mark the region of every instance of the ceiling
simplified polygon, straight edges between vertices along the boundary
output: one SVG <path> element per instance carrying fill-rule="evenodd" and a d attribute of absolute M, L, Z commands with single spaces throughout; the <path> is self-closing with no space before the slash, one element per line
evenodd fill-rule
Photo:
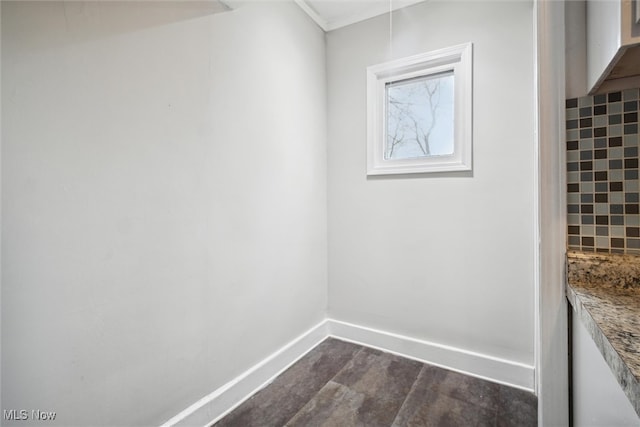
<path fill-rule="evenodd" d="M 425 0 L 294 0 L 324 31 L 329 31 L 361 21 L 395 10 L 417 3 Z"/>

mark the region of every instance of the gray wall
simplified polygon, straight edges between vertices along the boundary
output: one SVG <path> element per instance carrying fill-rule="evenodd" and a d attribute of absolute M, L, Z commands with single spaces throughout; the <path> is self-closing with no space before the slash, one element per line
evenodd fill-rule
<path fill-rule="evenodd" d="M 529 365 L 534 365 L 534 298 L 535 202 L 534 75 L 533 6 L 531 2 L 424 2 L 393 14 L 393 45 L 389 44 L 389 16 L 381 16 L 327 34 L 329 107 L 328 164 L 329 225 L 329 315 L 337 319 Z M 474 45 L 474 165 L 472 173 L 403 177 L 366 178 L 366 67 L 392 59 L 472 41 Z"/>
<path fill-rule="evenodd" d="M 324 35 L 295 4 L 246 5 L 236 11 L 213 15 L 215 7 L 209 2 L 40 2 L 2 3 L 2 405 L 4 409 L 37 409 L 58 411 L 55 425 L 151 425 L 161 423 L 252 366 L 324 318 L 327 292 L 326 217 L 326 148 Z"/>
<path fill-rule="evenodd" d="M 572 0 L 564 3 L 565 9 L 565 55 L 566 71 L 565 79 L 566 83 L 565 92 L 566 98 L 572 98 L 584 96 L 588 93 L 587 82 L 587 61 L 586 38 L 586 0 Z"/>

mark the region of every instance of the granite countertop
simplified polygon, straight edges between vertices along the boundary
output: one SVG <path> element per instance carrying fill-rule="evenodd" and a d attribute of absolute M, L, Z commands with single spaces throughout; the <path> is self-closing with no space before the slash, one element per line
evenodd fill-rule
<path fill-rule="evenodd" d="M 568 252 L 567 257 L 567 297 L 576 312 L 577 316 L 587 329 L 638 415 L 640 416 L 640 256 Z"/>

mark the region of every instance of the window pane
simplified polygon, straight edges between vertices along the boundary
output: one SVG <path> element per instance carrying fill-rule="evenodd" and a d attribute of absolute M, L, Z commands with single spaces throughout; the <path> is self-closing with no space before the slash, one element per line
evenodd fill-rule
<path fill-rule="evenodd" d="M 402 159 L 449 155 L 453 154 L 454 148 L 454 81 L 453 71 L 445 73 L 388 83 L 386 85 L 386 96 L 387 112 L 386 123 L 387 135 L 384 156 L 385 160 L 394 159 Z"/>

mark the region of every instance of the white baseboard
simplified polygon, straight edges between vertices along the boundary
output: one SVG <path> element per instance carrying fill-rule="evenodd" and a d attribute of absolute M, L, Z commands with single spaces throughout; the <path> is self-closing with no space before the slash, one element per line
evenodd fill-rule
<path fill-rule="evenodd" d="M 533 392 L 535 372 L 534 366 L 520 363 L 462 349 L 361 326 L 332 319 L 327 319 L 327 324 L 329 335 L 339 339 L 375 348 L 426 363 L 491 381 Z"/>
<path fill-rule="evenodd" d="M 161 427 L 208 426 L 224 416 L 256 392 L 271 382 L 276 377 L 328 337 L 327 322 L 324 320 L 239 376 L 212 392 L 164 423 Z"/>
<path fill-rule="evenodd" d="M 256 392 L 271 382 L 276 377 L 329 336 L 396 354 L 430 364 L 510 386 L 530 391 L 534 390 L 534 367 L 527 365 L 465 350 L 331 319 L 326 319 L 242 374 L 198 401 L 166 422 L 160 427 L 207 426 L 223 417 Z"/>

